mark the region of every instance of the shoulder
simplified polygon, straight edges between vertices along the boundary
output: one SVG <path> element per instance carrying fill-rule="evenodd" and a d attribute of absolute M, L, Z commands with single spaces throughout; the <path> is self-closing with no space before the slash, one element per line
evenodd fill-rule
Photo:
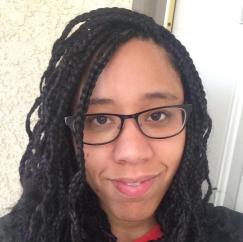
<path fill-rule="evenodd" d="M 19 229 L 17 225 L 18 218 L 11 213 L 0 218 L 0 241 L 3 242 L 18 242 L 22 241 L 20 239 Z"/>
<path fill-rule="evenodd" d="M 8 230 L 7 232 L 10 222 L 10 215 L 6 215 L 0 218 L 0 241 L 7 242 L 11 241 L 9 237 L 9 235 Z"/>
<path fill-rule="evenodd" d="M 208 234 L 209 242 L 243 242 L 243 214 L 227 208 L 225 207 L 215 207 L 211 204 L 208 204 L 206 210 L 206 230 Z"/>

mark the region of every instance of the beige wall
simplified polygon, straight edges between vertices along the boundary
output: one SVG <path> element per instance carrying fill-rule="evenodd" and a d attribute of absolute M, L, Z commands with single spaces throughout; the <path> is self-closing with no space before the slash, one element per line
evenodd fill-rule
<path fill-rule="evenodd" d="M 25 132 L 25 118 L 38 92 L 40 78 L 48 63 L 50 57 L 50 53 L 54 40 L 58 38 L 67 22 L 75 16 L 89 10 L 101 7 L 110 6 L 115 6 L 131 8 L 132 4 L 132 0 L 71 0 L 42 0 L 22 1 L 14 0 L 4 1 L 4 3 L 0 0 L 0 83 L 0 186 L 0 216 L 8 212 L 8 209 L 15 204 L 21 193 L 21 189 L 19 184 L 18 165 L 27 143 L 27 136 Z"/>

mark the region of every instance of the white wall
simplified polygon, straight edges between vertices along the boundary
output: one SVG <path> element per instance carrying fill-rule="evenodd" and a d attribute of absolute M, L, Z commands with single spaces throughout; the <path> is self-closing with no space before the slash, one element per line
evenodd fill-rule
<path fill-rule="evenodd" d="M 243 212 L 243 207 L 236 204 L 243 204 L 243 185 L 240 186 L 240 180 L 242 175 L 243 163 L 243 157 L 241 146 L 243 142 L 242 132 L 243 126 L 241 115 L 243 108 L 242 96 L 243 86 L 243 64 L 242 60 L 243 54 L 243 26 L 240 22 L 241 7 L 243 6 L 242 1 L 236 0 L 177 0 L 173 29 L 173 33 L 178 37 L 187 48 L 191 55 L 202 79 L 207 93 L 208 101 L 209 111 L 213 120 L 213 127 L 212 134 L 209 141 L 208 152 L 211 171 L 211 177 L 213 185 L 218 188 L 211 200 L 217 205 L 224 205 L 231 208 L 237 209 Z"/>

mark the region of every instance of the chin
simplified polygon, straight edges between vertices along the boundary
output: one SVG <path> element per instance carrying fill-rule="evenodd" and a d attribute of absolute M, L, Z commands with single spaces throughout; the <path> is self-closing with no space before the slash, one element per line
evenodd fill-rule
<path fill-rule="evenodd" d="M 114 208 L 113 212 L 112 210 L 113 216 L 120 220 L 133 222 L 137 221 L 141 221 L 146 220 L 152 217 L 154 217 L 154 212 L 155 214 L 156 207 L 152 208 L 148 208 L 145 206 L 140 205 L 136 204 L 130 204 L 130 206 L 126 206 L 117 208 Z"/>
<path fill-rule="evenodd" d="M 137 213 L 132 215 L 130 214 L 126 214 L 122 213 L 124 214 L 117 214 L 117 219 L 124 221 L 130 222 L 134 222 L 146 220 L 152 217 L 154 217 L 154 214 L 153 213 L 149 214 L 141 214 Z"/>

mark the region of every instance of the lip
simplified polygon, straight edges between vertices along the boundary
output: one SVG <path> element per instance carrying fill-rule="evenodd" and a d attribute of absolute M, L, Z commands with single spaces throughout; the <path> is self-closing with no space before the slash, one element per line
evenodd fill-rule
<path fill-rule="evenodd" d="M 151 187 L 155 179 L 159 174 L 155 174 L 157 175 L 150 175 L 137 177 L 129 178 L 120 178 L 112 179 L 111 181 L 115 188 L 123 195 L 130 198 L 137 198 L 143 196 Z"/>

